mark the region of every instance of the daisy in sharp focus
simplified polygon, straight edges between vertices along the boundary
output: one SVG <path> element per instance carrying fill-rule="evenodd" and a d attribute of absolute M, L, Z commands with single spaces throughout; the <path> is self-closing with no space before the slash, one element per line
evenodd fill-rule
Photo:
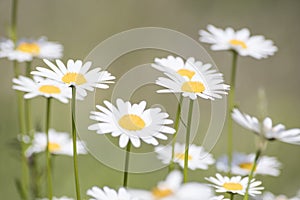
<path fill-rule="evenodd" d="M 300 195 L 298 195 L 294 197 L 289 198 L 284 195 L 279 195 L 277 196 L 273 194 L 270 192 L 264 192 L 263 194 L 259 196 L 256 196 L 252 199 L 255 200 L 300 200 Z"/>
<path fill-rule="evenodd" d="M 207 170 L 209 165 L 210 165 L 214 164 L 215 160 L 214 160 L 212 155 L 205 151 L 203 147 L 192 144 L 189 148 L 188 161 L 188 168 L 192 170 L 200 169 Z M 169 164 L 172 158 L 172 146 L 159 146 L 155 148 L 156 153 L 158 154 L 158 158 L 165 164 Z M 174 157 L 173 162 L 178 163 L 183 169 L 184 167 L 185 147 L 185 146 L 186 145 L 177 143 L 175 144 L 174 153 Z"/>
<path fill-rule="evenodd" d="M 35 57 L 43 59 L 57 59 L 62 57 L 63 47 L 62 45 L 56 42 L 49 42 L 46 37 L 40 37 L 40 38 L 36 40 L 30 39 L 22 39 L 18 41 L 17 40 L 16 46 L 13 41 L 9 39 L 4 40 L 0 42 L 0 58 L 4 58 L 5 57 L 9 59 L 10 60 L 15 60 L 19 62 L 21 62 L 32 61 Z"/>
<path fill-rule="evenodd" d="M 18 78 L 14 78 L 13 80 L 14 86 L 13 84 L 13 89 L 25 92 L 24 98 L 27 99 L 33 98 L 37 96 L 43 96 L 47 98 L 51 97 L 56 99 L 62 102 L 63 103 L 68 103 L 68 99 L 71 98 L 71 89 L 65 85 L 61 83 L 49 79 L 45 79 L 37 76 L 33 76 L 33 79 L 27 78 L 29 77 L 19 76 Z"/>
<path fill-rule="evenodd" d="M 255 154 L 234 153 L 233 155 L 231 167 L 231 174 L 240 175 L 244 176 L 249 174 L 253 166 L 253 163 L 255 158 Z M 262 155 L 257 162 L 257 164 L 256 168 L 254 172 L 255 174 L 268 175 L 275 176 L 279 176 L 280 172 L 281 164 L 275 157 L 263 156 Z M 217 160 L 216 165 L 218 171 L 227 172 L 228 172 L 229 169 L 228 164 L 228 158 L 227 156 L 223 156 Z"/>
<path fill-rule="evenodd" d="M 250 56 L 257 59 L 266 58 L 273 55 L 278 49 L 271 40 L 266 40 L 265 37 L 260 35 L 250 36 L 250 31 L 246 28 L 240 29 L 242 30 L 235 31 L 230 27 L 223 30 L 212 25 L 208 25 L 207 28 L 208 31 L 204 30 L 199 31 L 200 36 L 199 40 L 205 43 L 212 44 L 211 49 L 216 51 L 221 50 L 232 50 L 236 51 L 239 55 L 244 56 Z"/>
<path fill-rule="evenodd" d="M 195 71 L 191 71 L 195 74 L 190 73 L 190 74 L 185 73 L 188 71 L 183 72 L 179 72 L 166 67 L 161 66 L 161 69 L 168 78 L 164 77 L 159 77 L 156 84 L 166 88 L 167 89 L 163 89 L 156 91 L 159 93 L 182 93 L 183 97 L 188 97 L 194 101 L 197 97 L 214 100 L 215 99 L 221 99 L 222 97 L 221 95 L 227 94 L 226 90 L 229 90 L 229 85 L 224 84 L 223 74 L 219 73 L 214 69 L 212 69 L 212 64 L 204 64 L 199 61 L 195 61 L 195 58 L 190 58 L 186 61 L 186 65 L 190 65 L 190 67 Z"/>
<path fill-rule="evenodd" d="M 128 193 L 126 189 L 122 188 L 121 188 L 117 191 L 108 187 L 103 187 L 103 189 L 100 188 L 96 186 L 93 187 L 87 191 L 87 195 L 91 197 L 89 200 L 139 200 L 139 198 L 133 197 Z"/>
<path fill-rule="evenodd" d="M 237 176 L 229 178 L 230 177 L 224 176 L 224 177 L 218 173 L 217 172 L 216 177 L 212 177 L 206 178 L 205 179 L 210 182 L 213 183 L 211 186 L 216 188 L 216 192 L 221 193 L 232 193 L 236 194 L 245 195 L 248 182 L 248 177 L 242 178 L 241 176 Z M 252 179 L 250 185 L 248 193 L 250 196 L 254 196 L 257 194 L 261 194 L 261 190 L 265 189 L 263 188 L 265 187 L 258 187 L 263 182 L 259 181 L 255 181 L 255 179 Z"/>
<path fill-rule="evenodd" d="M 208 186 L 204 184 L 193 182 L 182 184 L 183 177 L 180 171 L 172 171 L 167 177 L 164 181 L 160 181 L 151 191 L 134 189 L 129 190 L 130 194 L 142 200 L 198 200 L 206 200 L 210 199 L 213 195 L 212 189 Z"/>
<path fill-rule="evenodd" d="M 52 154 L 57 154 L 64 155 L 73 156 L 73 144 L 72 139 L 68 133 L 62 132 L 58 132 L 53 129 L 49 129 L 49 152 Z M 34 136 L 31 144 L 25 152 L 25 155 L 28 157 L 35 153 L 38 153 L 46 151 L 47 145 L 47 137 L 45 133 L 41 133 L 37 132 Z M 85 150 L 84 143 L 83 141 L 77 140 L 77 154 L 87 154 L 87 151 Z"/>
<path fill-rule="evenodd" d="M 116 78 L 109 73 L 110 72 L 104 71 L 100 71 L 100 68 L 96 68 L 88 71 L 93 63 L 89 62 L 84 63 L 80 60 L 75 61 L 70 58 L 67 62 L 67 66 L 60 60 L 56 60 L 56 65 L 48 60 L 44 59 L 43 61 L 51 68 L 51 70 L 46 68 L 41 67 L 37 67 L 35 71 L 31 72 L 31 74 L 52 79 L 65 84 L 68 86 L 75 86 L 77 90 L 77 96 L 85 97 L 87 94 L 86 90 L 92 91 L 96 88 L 106 89 L 109 88 L 108 83 L 115 83 L 112 81 Z"/>
<path fill-rule="evenodd" d="M 138 104 L 132 104 L 128 101 L 125 102 L 121 99 L 116 99 L 116 106 L 107 101 L 104 101 L 105 107 L 98 105 L 95 107 L 101 112 L 95 111 L 91 111 L 90 119 L 97 121 L 97 123 L 89 126 L 88 129 L 91 130 L 95 130 L 99 134 L 105 134 L 110 133 L 114 137 L 119 137 L 119 146 L 123 148 L 130 142 L 136 147 L 140 147 L 141 143 L 141 140 L 148 144 L 158 145 L 157 139 L 167 140 L 167 136 L 164 134 L 174 134 L 175 130 L 167 125 L 174 123 L 172 120 L 168 119 L 169 115 L 165 112 L 161 112 L 161 108 L 154 108 L 146 109 L 146 103 L 147 102 L 143 101 Z"/>
<path fill-rule="evenodd" d="M 278 124 L 274 126 L 272 124 L 272 120 L 268 117 L 266 118 L 261 122 L 256 118 L 240 112 L 238 109 L 234 109 L 232 113 L 232 117 L 236 123 L 237 123 L 247 129 L 252 131 L 256 134 L 270 141 L 274 140 L 278 140 L 287 143 L 300 145 L 300 129 L 298 128 L 297 128 L 286 130 L 284 125 L 280 124 Z"/>

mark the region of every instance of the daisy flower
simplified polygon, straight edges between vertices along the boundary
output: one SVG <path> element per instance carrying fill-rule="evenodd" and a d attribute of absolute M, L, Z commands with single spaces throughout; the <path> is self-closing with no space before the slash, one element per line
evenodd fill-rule
<path fill-rule="evenodd" d="M 252 199 L 257 200 L 300 200 L 300 196 L 296 196 L 291 198 L 289 198 L 284 195 L 280 195 L 276 196 L 270 192 L 264 192 L 263 195 L 257 196 Z"/>
<path fill-rule="evenodd" d="M 200 169 L 207 170 L 209 165 L 213 164 L 215 161 L 212 155 L 205 151 L 203 147 L 192 144 L 189 148 L 188 161 L 188 165 L 189 169 L 193 170 Z M 172 146 L 168 145 L 169 146 L 159 146 L 155 148 L 156 153 L 158 154 L 158 158 L 165 164 L 169 164 L 172 158 Z M 174 157 L 173 162 L 178 163 L 183 169 L 184 167 L 185 147 L 185 145 L 183 144 L 176 143 L 174 149 Z"/>
<path fill-rule="evenodd" d="M 216 188 L 216 192 L 226 193 L 226 192 L 230 193 L 234 193 L 242 195 L 246 194 L 246 190 L 248 182 L 248 177 L 242 178 L 241 176 L 237 176 L 229 178 L 230 177 L 224 176 L 224 177 L 221 175 L 217 173 L 215 179 L 215 177 L 205 178 L 207 180 L 212 183 L 213 183 L 211 186 Z M 263 182 L 259 181 L 255 181 L 255 179 L 252 179 L 250 185 L 249 190 L 248 192 L 250 196 L 254 196 L 257 194 L 261 194 L 261 190 L 265 189 L 263 188 L 265 187 L 258 187 Z"/>
<path fill-rule="evenodd" d="M 15 60 L 19 62 L 32 61 L 34 57 L 45 59 L 43 58 L 50 59 L 55 59 L 60 58 L 62 57 L 63 47 L 61 44 L 54 42 L 49 42 L 46 37 L 40 37 L 40 38 L 36 40 L 30 39 L 22 39 L 18 41 L 15 46 L 13 41 L 9 39 L 4 40 L 0 42 L 0 58 L 6 57 L 10 60 Z"/>
<path fill-rule="evenodd" d="M 140 200 L 137 198 L 135 198 L 130 195 L 126 190 L 127 189 L 121 188 L 118 191 L 118 192 L 113 189 L 109 188 L 110 187 L 105 187 L 102 189 L 96 186 L 93 187 L 87 191 L 87 195 L 91 197 L 90 200 Z"/>
<path fill-rule="evenodd" d="M 198 96 L 205 99 L 210 99 L 212 100 L 217 99 L 221 99 L 223 94 L 227 94 L 226 90 L 229 90 L 229 85 L 224 84 L 223 74 L 217 72 L 213 69 L 211 64 L 205 64 L 192 58 L 188 58 L 185 65 L 190 67 L 186 68 L 191 69 L 189 74 L 187 70 L 176 71 L 162 66 L 154 65 L 157 69 L 161 69 L 168 78 L 164 77 L 160 77 L 156 82 L 156 84 L 166 88 L 167 89 L 158 90 L 157 93 L 182 93 L 183 96 L 195 100 Z"/>
<path fill-rule="evenodd" d="M 199 40 L 205 43 L 212 44 L 211 49 L 216 51 L 221 50 L 232 50 L 236 51 L 239 55 L 244 56 L 250 56 L 257 59 L 266 58 L 273 55 L 278 50 L 276 46 L 275 47 L 272 40 L 266 40 L 264 36 L 258 35 L 254 36 L 250 36 L 250 31 L 246 28 L 240 29 L 242 30 L 235 31 L 230 27 L 223 30 L 212 25 L 208 25 L 207 28 L 208 31 L 204 30 L 199 31 L 200 36 Z"/>
<path fill-rule="evenodd" d="M 240 175 L 244 176 L 249 174 L 253 166 L 253 163 L 255 158 L 255 154 L 234 153 L 233 156 L 231 167 L 231 173 L 233 174 Z M 254 172 L 256 174 L 266 175 L 277 176 L 280 174 L 280 170 L 281 164 L 275 157 L 263 156 L 258 159 L 256 168 Z M 219 171 L 228 172 L 229 168 L 228 167 L 228 158 L 227 156 L 223 156 L 217 160 L 216 166 Z"/>
<path fill-rule="evenodd" d="M 68 133 L 62 132 L 57 132 L 53 129 L 49 129 L 49 152 L 52 154 L 59 154 L 64 155 L 73 156 L 73 144 L 72 139 Z M 35 134 L 33 138 L 32 143 L 28 148 L 25 153 L 27 157 L 30 157 L 32 154 L 46 151 L 47 145 L 47 137 L 45 133 L 40 132 Z M 87 150 L 86 152 L 84 145 L 84 142 L 77 140 L 77 154 L 87 154 Z"/>
<path fill-rule="evenodd" d="M 67 86 L 63 84 L 49 79 L 45 79 L 37 76 L 33 76 L 33 79 L 27 78 L 29 77 L 19 76 L 18 78 L 14 78 L 12 82 L 16 85 L 13 85 L 13 89 L 25 92 L 24 98 L 27 99 L 33 98 L 37 96 L 42 96 L 48 98 L 52 97 L 62 102 L 63 103 L 68 103 L 68 98 L 71 98 L 71 89 L 67 87 Z"/>
<path fill-rule="evenodd" d="M 75 200 L 73 198 L 69 198 L 69 197 L 64 196 L 59 198 L 57 197 L 53 197 L 52 200 Z M 48 198 L 41 198 L 43 199 L 38 199 L 41 200 L 48 200 Z"/>
<path fill-rule="evenodd" d="M 208 186 L 204 184 L 192 182 L 184 184 L 182 184 L 183 175 L 178 171 L 173 171 L 167 176 L 166 180 L 159 182 L 156 187 L 153 188 L 152 191 L 142 190 L 128 190 L 132 195 L 137 197 L 143 200 L 175 200 L 173 199 L 180 200 L 206 200 L 212 197 L 213 193 L 212 189 Z"/>
<path fill-rule="evenodd" d="M 85 97 L 87 94 L 86 90 L 93 91 L 95 87 L 98 88 L 105 89 L 109 88 L 108 83 L 114 83 L 112 80 L 116 79 L 109 72 L 105 71 L 100 71 L 100 68 L 96 68 L 88 71 L 93 63 L 89 62 L 84 63 L 80 60 L 75 61 L 70 58 L 67 62 L 67 66 L 60 60 L 56 60 L 56 65 L 48 60 L 44 59 L 43 61 L 51 68 L 51 70 L 46 68 L 41 67 L 37 67 L 35 72 L 34 70 L 31 74 L 52 79 L 56 81 L 61 82 L 69 86 L 75 86 L 77 90 L 77 94 L 82 97 Z"/>
<path fill-rule="evenodd" d="M 298 128 L 297 128 L 286 130 L 284 125 L 280 124 L 278 124 L 274 126 L 272 124 L 272 120 L 268 117 L 266 118 L 261 122 L 256 118 L 240 112 L 238 109 L 234 109 L 232 114 L 232 118 L 233 118 L 235 122 L 247 129 L 252 131 L 256 134 L 266 139 L 271 141 L 274 140 L 278 140 L 287 143 L 300 145 L 300 129 Z"/>
<path fill-rule="evenodd" d="M 158 142 L 156 138 L 166 140 L 167 138 L 166 134 L 174 134 L 175 130 L 172 128 L 165 125 L 173 124 L 172 120 L 168 119 L 169 115 L 165 112 L 161 112 L 161 108 L 154 108 L 146 109 L 146 103 L 147 102 L 143 101 L 138 104 L 134 104 L 132 105 L 129 101 L 125 102 L 121 99 L 117 99 L 116 106 L 107 101 L 103 101 L 107 108 L 99 105 L 95 107 L 101 112 L 93 111 L 91 112 L 90 119 L 97 121 L 98 123 L 89 126 L 88 129 L 91 130 L 95 130 L 99 134 L 103 134 L 110 133 L 114 137 L 119 137 L 119 146 L 123 148 L 127 145 L 129 141 L 136 147 L 140 147 L 141 143 L 141 140 L 148 144 L 158 145 Z"/>
<path fill-rule="evenodd" d="M 222 195 L 218 196 L 215 196 L 209 199 L 210 200 L 230 200 L 228 198 L 224 198 L 224 196 Z"/>

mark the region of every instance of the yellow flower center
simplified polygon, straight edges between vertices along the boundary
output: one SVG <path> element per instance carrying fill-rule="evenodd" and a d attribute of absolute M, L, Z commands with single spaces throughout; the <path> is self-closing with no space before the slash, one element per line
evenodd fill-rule
<path fill-rule="evenodd" d="M 38 54 L 40 52 L 40 48 L 38 44 L 34 43 L 28 43 L 24 42 L 20 44 L 19 45 L 17 48 L 18 51 L 21 51 L 27 53 L 34 54 Z"/>
<path fill-rule="evenodd" d="M 253 163 L 247 162 L 239 164 L 239 167 L 243 169 L 251 171 L 252 167 L 253 167 Z"/>
<path fill-rule="evenodd" d="M 40 87 L 39 90 L 40 92 L 48 94 L 60 94 L 61 92 L 60 88 L 52 85 L 44 85 Z"/>
<path fill-rule="evenodd" d="M 145 123 L 143 119 L 140 117 L 134 114 L 127 114 L 123 116 L 119 119 L 119 125 L 124 129 L 132 131 L 135 131 L 143 129 L 145 127 Z"/>
<path fill-rule="evenodd" d="M 156 199 L 160 199 L 166 197 L 167 197 L 173 194 L 173 191 L 170 189 L 163 189 L 155 188 L 152 190 L 152 194 L 155 198 Z"/>
<path fill-rule="evenodd" d="M 232 39 L 234 40 L 230 40 L 229 43 L 234 46 L 239 46 L 243 48 L 244 49 L 248 48 L 247 47 L 246 43 L 240 40 Z"/>
<path fill-rule="evenodd" d="M 204 91 L 205 89 L 205 85 L 204 87 L 203 83 L 196 81 L 188 81 L 184 83 L 183 82 L 182 88 L 181 86 L 182 91 L 194 93 L 200 93 Z"/>
<path fill-rule="evenodd" d="M 66 73 L 62 78 L 62 81 L 65 83 L 69 84 L 71 83 L 75 83 L 76 85 L 80 85 L 85 83 L 87 82 L 84 76 L 81 74 L 73 72 L 68 72 L 70 73 Z"/>
<path fill-rule="evenodd" d="M 223 186 L 226 190 L 242 190 L 243 188 L 243 187 L 240 183 L 236 183 L 228 182 L 226 183 L 224 183 Z"/>
<path fill-rule="evenodd" d="M 182 76 L 186 76 L 190 79 L 192 79 L 193 75 L 194 77 L 195 72 L 187 69 L 181 69 L 177 71 L 178 74 Z"/>
<path fill-rule="evenodd" d="M 183 153 L 177 153 L 176 152 L 175 157 L 181 160 L 184 160 L 185 156 L 185 154 Z M 192 156 L 188 155 L 188 160 L 192 160 Z"/>
<path fill-rule="evenodd" d="M 55 143 L 49 142 L 48 147 L 49 145 L 49 150 L 50 152 L 54 152 L 60 149 L 62 147 L 57 143 Z"/>

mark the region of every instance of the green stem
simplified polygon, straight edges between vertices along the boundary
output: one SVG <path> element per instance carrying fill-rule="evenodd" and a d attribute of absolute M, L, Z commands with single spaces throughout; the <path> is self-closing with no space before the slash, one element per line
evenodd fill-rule
<path fill-rule="evenodd" d="M 243 200 L 248 200 L 249 196 L 249 190 L 252 178 L 254 177 L 254 172 L 256 168 L 257 164 L 257 162 L 262 152 L 261 153 L 261 149 L 258 149 L 256 153 L 252 168 L 250 172 L 247 186 L 245 195 L 244 196 Z"/>
<path fill-rule="evenodd" d="M 181 114 L 181 107 L 183 99 L 183 97 L 181 94 L 180 97 L 178 104 L 176 113 L 176 117 L 174 125 L 175 131 L 173 138 L 172 145 L 172 155 L 171 159 L 172 158 L 169 165 L 169 172 L 173 170 L 174 170 L 174 165 L 175 149 L 175 145 L 177 137 L 177 136 L 179 125 Z"/>
<path fill-rule="evenodd" d="M 127 188 L 125 187 L 127 187 L 128 179 L 128 174 L 129 162 L 130 152 L 131 146 L 131 142 L 129 141 L 126 148 L 125 163 L 124 170 L 123 183 L 123 187 Z"/>
<path fill-rule="evenodd" d="M 49 134 L 50 116 L 51 98 L 47 98 L 46 109 L 46 118 L 45 131 L 47 139 L 46 157 L 47 174 L 47 178 L 48 194 L 48 199 L 51 200 L 52 200 L 53 195 L 52 188 L 52 183 L 51 166 L 51 156 L 49 146 L 50 142 L 49 138 Z"/>
<path fill-rule="evenodd" d="M 39 181 L 40 177 L 38 167 L 37 158 L 35 154 L 34 154 L 28 159 L 30 160 L 29 165 L 32 182 L 31 183 L 31 187 L 33 198 L 36 199 L 39 197 L 40 197 L 40 189 L 39 187 L 40 183 Z"/>
<path fill-rule="evenodd" d="M 25 120 L 26 128 L 26 132 L 29 136 L 33 136 L 33 133 L 31 120 L 32 116 L 31 115 L 31 104 L 30 99 L 26 99 L 24 100 L 25 104 Z M 31 61 L 27 62 L 26 63 L 26 76 L 30 78 L 32 76 L 30 75 L 31 69 Z"/>
<path fill-rule="evenodd" d="M 238 55 L 236 51 L 233 51 L 233 56 L 231 72 L 230 89 L 228 97 L 228 158 L 229 174 L 230 176 L 231 172 L 232 155 L 233 149 L 233 121 L 231 117 L 231 113 L 234 107 L 235 91 L 235 85 L 237 66 L 237 61 Z"/>
<path fill-rule="evenodd" d="M 234 198 L 234 193 L 230 193 L 230 200 L 233 200 Z"/>
<path fill-rule="evenodd" d="M 189 146 L 190 137 L 191 125 L 192 118 L 193 106 L 194 100 L 190 99 L 188 115 L 187 127 L 186 134 L 185 152 L 184 159 L 184 183 L 186 183 L 188 178 L 188 162 Z"/>
<path fill-rule="evenodd" d="M 76 88 L 75 86 L 71 86 L 72 90 L 72 96 L 71 111 L 72 117 L 71 115 L 72 121 L 72 131 L 73 149 L 73 156 L 74 174 L 75 178 L 76 194 L 77 200 L 81 200 L 80 189 L 78 170 L 77 152 L 77 138 L 75 121 L 76 119 L 76 110 L 75 112 L 76 104 Z"/>
<path fill-rule="evenodd" d="M 17 30 L 16 32 L 17 24 L 17 12 L 18 4 L 18 0 L 13 0 L 12 2 L 12 6 L 11 21 L 10 33 L 10 37 L 14 43 L 16 43 L 17 37 Z"/>

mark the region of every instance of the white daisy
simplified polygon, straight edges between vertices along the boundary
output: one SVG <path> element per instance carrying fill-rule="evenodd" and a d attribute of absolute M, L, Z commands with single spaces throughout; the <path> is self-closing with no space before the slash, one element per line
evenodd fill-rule
<path fill-rule="evenodd" d="M 238 175 L 242 175 L 244 176 L 249 174 L 253 166 L 253 163 L 255 158 L 255 154 L 234 153 L 233 155 L 231 167 L 231 173 L 234 174 Z M 254 172 L 256 174 L 266 175 L 277 176 L 280 174 L 280 170 L 281 164 L 275 157 L 263 156 L 261 156 L 257 162 L 257 164 L 256 168 Z M 228 172 L 229 168 L 228 167 L 228 158 L 227 156 L 223 156 L 217 160 L 216 166 L 219 171 Z"/>
<path fill-rule="evenodd" d="M 232 193 L 236 193 L 242 195 L 246 194 L 246 190 L 248 182 L 248 177 L 242 178 L 241 176 L 237 176 L 229 178 L 230 177 L 219 175 L 221 174 L 216 174 L 216 177 L 204 178 L 214 184 L 211 185 L 216 188 L 216 192 L 227 193 L 225 192 Z M 265 187 L 258 187 L 263 182 L 259 181 L 255 181 L 255 179 L 252 179 L 250 185 L 248 193 L 250 196 L 254 196 L 257 194 L 261 194 L 261 190 L 265 189 L 263 188 Z"/>
<path fill-rule="evenodd" d="M 158 145 L 158 142 L 156 138 L 166 140 L 167 138 L 166 134 L 174 134 L 175 130 L 172 128 L 165 125 L 173 124 L 173 120 L 167 119 L 169 116 L 166 112 L 161 112 L 161 108 L 153 108 L 145 110 L 147 102 L 143 101 L 138 104 L 134 104 L 132 105 L 129 101 L 125 102 L 121 99 L 117 99 L 116 103 L 116 107 L 108 101 L 103 101 L 107 108 L 99 105 L 95 107 L 101 112 L 93 111 L 92 110 L 90 118 L 97 121 L 98 123 L 89 126 L 88 129 L 97 131 L 98 134 L 103 134 L 110 133 L 114 137 L 120 136 L 119 140 L 119 144 L 122 148 L 126 146 L 129 141 L 136 147 L 140 147 L 141 143 L 140 139 L 146 143 L 154 145 Z"/>
<path fill-rule="evenodd" d="M 218 196 L 215 196 L 209 199 L 210 200 L 230 200 L 228 198 L 224 198 L 224 196 L 222 195 Z"/>
<path fill-rule="evenodd" d="M 73 198 L 69 198 L 69 197 L 64 196 L 62 197 L 57 198 L 59 197 L 53 197 L 52 200 L 75 200 Z M 43 199 L 38 199 L 41 200 L 48 200 L 48 198 L 41 198 Z"/>
<path fill-rule="evenodd" d="M 30 39 L 22 39 L 18 41 L 15 46 L 13 41 L 9 39 L 4 40 L 0 42 L 0 58 L 6 57 L 10 60 L 15 60 L 19 62 L 32 61 L 34 57 L 45 59 L 43 58 L 50 59 L 55 59 L 60 58 L 62 57 L 63 47 L 61 44 L 54 42 L 49 42 L 46 37 L 40 37 L 40 38 L 36 40 Z"/>
<path fill-rule="evenodd" d="M 300 195 L 290 198 L 289 198 L 284 195 L 280 195 L 276 196 L 270 192 L 264 192 L 263 195 L 257 196 L 252 199 L 255 200 L 300 200 Z"/>
<path fill-rule="evenodd" d="M 84 63 L 80 60 L 75 60 L 69 59 L 67 63 L 67 68 L 61 60 L 56 60 L 56 65 L 49 61 L 45 59 L 43 60 L 52 70 L 41 67 L 36 67 L 37 71 L 33 71 L 31 74 L 44 77 L 58 81 L 64 83 L 69 86 L 75 86 L 77 89 L 77 93 L 84 98 L 87 94 L 86 90 L 93 91 L 95 87 L 98 88 L 105 89 L 109 88 L 108 83 L 114 83 L 112 80 L 116 79 L 109 72 L 105 71 L 100 71 L 100 68 L 96 68 L 88 71 L 93 63 L 89 62 Z"/>
<path fill-rule="evenodd" d="M 222 98 L 222 94 L 227 94 L 226 90 L 229 90 L 229 85 L 224 84 L 223 74 L 219 73 L 213 69 L 211 64 L 205 64 L 192 58 L 188 58 L 185 64 L 186 67 L 181 70 L 171 69 L 171 66 L 167 67 L 163 65 L 153 65 L 154 67 L 163 71 L 168 78 L 160 77 L 155 83 L 167 89 L 158 90 L 157 93 L 182 93 L 183 97 L 188 97 L 194 100 L 199 96 L 205 99 L 209 99 L 213 100 Z M 171 64 L 174 58 L 168 57 L 167 62 L 162 64 Z M 176 59 L 174 60 L 181 63 L 180 59 Z"/>
<path fill-rule="evenodd" d="M 193 170 L 197 169 L 201 169 L 205 170 L 209 168 L 207 167 L 215 162 L 212 155 L 205 151 L 203 147 L 192 144 L 189 148 L 188 161 L 188 165 L 189 169 Z M 158 154 L 158 158 L 165 164 L 169 164 L 172 158 L 172 146 L 168 145 L 169 146 L 159 146 L 155 148 L 156 153 Z M 178 163 L 183 169 L 184 167 L 185 147 L 185 146 L 186 145 L 177 143 L 175 144 L 174 153 L 174 157 L 173 162 Z"/>
<path fill-rule="evenodd" d="M 264 39 L 264 36 L 259 35 L 255 36 L 250 36 L 250 31 L 246 28 L 240 29 L 242 30 L 235 31 L 230 27 L 223 30 L 212 25 L 208 25 L 207 28 L 208 31 L 202 30 L 199 31 L 200 36 L 199 40 L 202 42 L 212 44 L 211 49 L 216 51 L 221 50 L 232 50 L 236 51 L 239 55 L 244 56 L 250 56 L 257 59 L 266 58 L 273 55 L 278 50 L 276 46 L 274 46 L 273 41 Z"/>
<path fill-rule="evenodd" d="M 140 199 L 131 196 L 126 190 L 127 189 L 121 188 L 118 191 L 118 192 L 113 189 L 109 188 L 110 187 L 105 187 L 102 189 L 96 186 L 93 187 L 87 191 L 87 195 L 91 197 L 90 200 L 138 200 Z"/>
<path fill-rule="evenodd" d="M 175 200 L 173 199 L 180 200 L 206 200 L 212 197 L 213 193 L 212 189 L 208 186 L 204 184 L 192 182 L 184 184 L 182 184 L 183 175 L 178 171 L 173 171 L 167 176 L 166 180 L 159 182 L 157 186 L 150 191 L 144 190 L 128 190 L 132 195 L 137 197 L 142 200 Z"/>
<path fill-rule="evenodd" d="M 45 79 L 37 76 L 33 76 L 33 79 L 27 78 L 29 77 L 19 76 L 18 78 L 14 78 L 12 82 L 16 85 L 13 85 L 13 89 L 25 92 L 24 98 L 27 99 L 33 98 L 37 96 L 43 96 L 47 98 L 53 97 L 64 103 L 68 103 L 68 98 L 71 98 L 71 89 L 69 88 L 65 85 L 56 81 L 48 79 Z"/>
<path fill-rule="evenodd" d="M 60 154 L 64 155 L 73 156 L 73 144 L 72 139 L 68 133 L 62 132 L 57 132 L 53 129 L 49 129 L 49 152 L 52 154 Z M 39 132 L 35 134 L 33 138 L 32 143 L 28 148 L 25 153 L 27 157 L 31 156 L 32 154 L 37 153 L 43 152 L 46 150 L 47 146 L 47 137 L 45 133 L 44 133 Z M 84 142 L 77 140 L 77 154 L 87 154 L 87 150 L 86 152 L 84 145 Z"/>
<path fill-rule="evenodd" d="M 286 130 L 284 125 L 280 124 L 276 124 L 273 128 L 272 121 L 269 117 L 266 118 L 261 122 L 256 118 L 240 112 L 238 109 L 234 109 L 232 115 L 232 119 L 240 125 L 252 131 L 258 135 L 263 137 L 267 140 L 278 140 L 287 143 L 296 144 L 300 145 L 300 129 L 298 128 L 297 128 Z"/>

